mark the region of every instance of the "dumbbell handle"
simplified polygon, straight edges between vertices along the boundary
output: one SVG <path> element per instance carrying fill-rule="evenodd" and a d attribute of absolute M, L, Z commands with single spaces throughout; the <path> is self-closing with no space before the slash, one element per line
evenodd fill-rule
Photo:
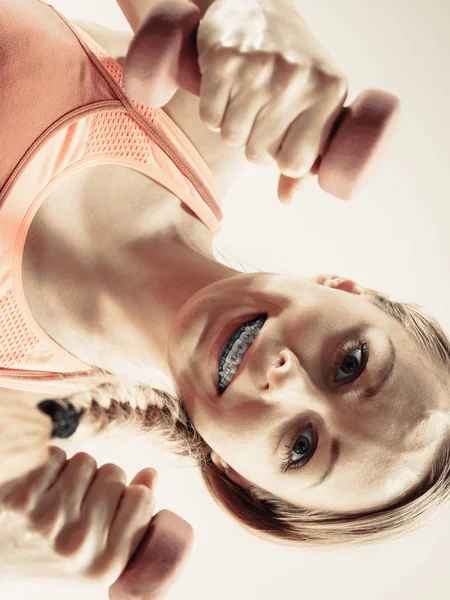
<path fill-rule="evenodd" d="M 197 6 L 186 0 L 155 0 L 149 12 L 136 32 L 127 54 L 124 71 L 124 87 L 131 97 L 153 108 L 159 108 L 168 103 L 179 87 L 196 95 L 200 94 L 201 75 L 198 64 L 197 35 L 201 14 Z M 352 198 L 357 194 L 378 165 L 397 123 L 401 104 L 396 96 L 381 90 L 365 90 L 350 106 L 344 107 L 336 120 L 321 156 L 318 157 L 311 170 L 311 174 L 318 174 L 319 185 L 330 194 L 345 200 Z"/>

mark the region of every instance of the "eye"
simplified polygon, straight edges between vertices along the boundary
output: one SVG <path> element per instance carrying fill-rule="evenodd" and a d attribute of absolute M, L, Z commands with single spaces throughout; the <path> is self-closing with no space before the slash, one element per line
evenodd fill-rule
<path fill-rule="evenodd" d="M 304 430 L 299 437 L 294 437 L 286 447 L 288 451 L 285 455 L 282 465 L 282 472 L 285 472 L 291 468 L 299 468 L 305 465 L 313 456 L 317 447 L 317 440 L 311 425 L 308 425 Z"/>
<path fill-rule="evenodd" d="M 342 349 L 337 358 L 335 365 L 335 377 L 333 381 L 349 383 L 354 381 L 360 377 L 367 365 L 369 354 L 368 348 L 366 342 L 360 340 L 355 348 L 355 343 L 348 344 Z"/>

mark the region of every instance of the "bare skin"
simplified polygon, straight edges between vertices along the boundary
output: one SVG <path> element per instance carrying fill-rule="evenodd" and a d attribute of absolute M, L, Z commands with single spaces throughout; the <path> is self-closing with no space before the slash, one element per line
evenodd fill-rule
<path fill-rule="evenodd" d="M 118 372 L 150 367 L 160 368 L 173 379 L 196 428 L 213 450 L 212 460 L 242 487 L 255 484 L 297 505 L 344 512 L 374 509 L 402 496 L 421 479 L 448 427 L 448 394 L 429 361 L 416 349 L 400 325 L 370 303 L 363 290 L 348 279 L 322 278 L 316 282 L 273 274 L 244 275 L 217 262 L 212 255 L 212 241 L 208 229 L 192 214 L 180 209 L 180 201 L 173 196 L 157 197 L 149 208 L 149 190 L 142 186 L 124 206 L 120 185 L 94 187 L 95 178 L 84 180 L 83 194 L 75 199 L 87 220 L 76 227 L 62 217 L 63 195 L 48 203 L 35 230 L 35 248 L 40 248 L 42 259 L 38 262 L 26 248 L 24 279 L 27 298 L 38 321 L 57 342 L 84 361 Z M 242 322 L 263 313 L 268 316 L 246 365 L 239 371 L 223 395 L 219 395 L 213 381 L 219 357 L 211 351 L 211 342 L 232 319 Z M 51 237 L 45 235 L 56 221 L 70 251 L 60 263 L 58 278 L 50 259 L 53 251 Z M 367 390 L 379 383 L 388 367 L 392 347 L 397 357 L 387 386 L 376 396 L 364 401 Z M 158 205 L 158 222 L 149 225 L 147 234 L 137 236 L 135 227 Z M 351 355 L 355 371 L 338 382 L 333 379 Z M 329 469 L 331 458 L 339 453 L 334 470 L 321 485 L 316 484 Z M 279 463 L 286 461 L 302 462 L 300 468 L 283 471 Z M 297 442 L 317 446 L 308 460 Z M 132 182 L 134 175 L 117 171 L 117 181 Z M 369 355 L 363 367 L 363 343 Z M 95 234 L 88 228 L 95 214 Z M 49 295 L 43 303 L 42 289 Z M 108 175 L 96 181 L 108 182 Z"/>

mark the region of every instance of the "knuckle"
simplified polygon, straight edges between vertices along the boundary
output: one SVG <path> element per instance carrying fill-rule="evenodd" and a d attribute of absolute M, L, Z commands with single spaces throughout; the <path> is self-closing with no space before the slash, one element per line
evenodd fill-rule
<path fill-rule="evenodd" d="M 97 463 L 95 459 L 90 455 L 84 452 L 79 452 L 73 456 L 69 461 L 79 467 L 84 467 L 97 468 Z"/>
<path fill-rule="evenodd" d="M 252 163 L 257 164 L 265 164 L 273 159 L 266 153 L 262 153 L 259 149 L 259 151 L 247 146 L 245 153 L 247 160 Z"/>
<path fill-rule="evenodd" d="M 64 527 L 55 537 L 53 544 L 53 548 L 58 555 L 75 560 L 81 560 L 83 556 L 89 533 L 89 529 L 83 523 L 77 522 L 72 522 Z"/>
<path fill-rule="evenodd" d="M 209 51 L 209 56 L 208 56 L 210 63 L 213 68 L 219 68 L 223 70 L 227 68 L 227 66 L 233 63 L 239 56 L 239 51 L 231 45 L 226 45 L 225 43 L 221 42 L 212 47 Z"/>
<path fill-rule="evenodd" d="M 263 66 L 266 65 L 272 65 L 274 60 L 274 55 L 270 52 L 262 50 L 258 50 L 253 52 L 253 56 L 256 63 Z"/>
<path fill-rule="evenodd" d="M 218 128 L 220 127 L 221 119 L 208 108 L 206 107 L 200 107 L 200 118 L 203 123 L 208 126 Z"/>
<path fill-rule="evenodd" d="M 93 564 L 85 568 L 81 574 L 85 580 L 89 582 L 101 584 L 105 586 L 109 586 L 120 576 L 121 572 L 118 568 L 113 569 L 111 558 L 104 555 L 100 558 L 95 560 Z"/>
<path fill-rule="evenodd" d="M 30 487 L 25 486 L 21 485 L 13 489 L 4 500 L 3 503 L 6 509 L 14 512 L 20 514 L 24 514 L 28 513 L 32 504 L 33 495 Z"/>
<path fill-rule="evenodd" d="M 204 103 L 200 104 L 199 108 L 199 112 L 201 120 L 205 122 L 207 122 L 214 121 L 215 117 L 213 113 L 206 104 L 206 100 L 204 100 Z"/>
<path fill-rule="evenodd" d="M 49 455 L 51 459 L 58 461 L 65 461 L 67 458 L 66 452 L 61 448 L 57 446 L 50 446 L 49 451 Z"/>
<path fill-rule="evenodd" d="M 55 503 L 44 507 L 40 506 L 31 512 L 28 517 L 28 525 L 31 530 L 39 533 L 45 537 L 51 536 L 61 519 L 61 511 L 59 506 Z"/>
<path fill-rule="evenodd" d="M 329 67 L 323 65 L 315 68 L 315 78 L 319 87 L 325 90 L 329 93 L 339 97 L 345 96 L 348 90 L 348 80 L 342 73 L 329 69 Z"/>
<path fill-rule="evenodd" d="M 242 145 L 246 142 L 242 138 L 242 134 L 237 131 L 234 131 L 230 129 L 222 129 L 222 139 L 226 142 L 233 145 L 234 146 Z"/>
<path fill-rule="evenodd" d="M 112 585 L 120 576 L 123 572 L 130 558 L 131 557 L 116 547 L 111 548 L 107 543 L 95 556 L 86 562 L 81 574 L 86 581 L 99 583 L 106 586 Z"/>
<path fill-rule="evenodd" d="M 151 500 L 153 500 L 154 494 L 152 490 L 148 487 L 141 484 L 135 484 L 128 487 L 127 492 L 127 496 L 131 496 L 135 501 L 139 503 L 146 504 Z"/>
<path fill-rule="evenodd" d="M 339 97 L 345 96 L 348 91 L 348 82 L 345 76 L 338 74 L 334 74 L 330 76 L 328 85 L 335 93 Z"/>
<path fill-rule="evenodd" d="M 113 560 L 110 556 L 106 555 L 95 561 L 95 564 L 84 570 L 83 577 L 89 582 L 103 585 L 105 587 L 109 587 L 118 579 L 125 569 L 127 562 L 119 559 Z"/>
<path fill-rule="evenodd" d="M 304 57 L 293 61 L 283 56 L 279 62 L 279 68 L 284 78 L 295 78 L 299 76 L 303 76 L 310 71 L 311 66 L 309 61 L 304 59 Z"/>
<path fill-rule="evenodd" d="M 258 50 L 251 53 L 249 58 L 245 64 L 245 73 L 251 73 L 251 78 L 249 83 L 256 88 L 263 82 L 265 82 L 265 77 L 272 72 L 274 65 L 274 56 L 270 53 Z"/>
<path fill-rule="evenodd" d="M 280 170 L 285 176 L 290 177 L 296 178 L 301 177 L 306 174 L 307 166 L 307 161 L 300 159 L 294 159 L 292 158 L 284 160 L 280 157 L 278 164 Z"/>
<path fill-rule="evenodd" d="M 305 82 L 311 77 L 311 64 L 283 61 L 277 71 L 281 85 L 287 90 L 298 90 L 299 83 L 303 87 Z"/>
<path fill-rule="evenodd" d="M 280 154 L 277 158 L 277 162 L 279 169 L 283 172 L 286 170 L 291 169 L 292 165 L 292 159 L 285 156 L 286 155 Z"/>
<path fill-rule="evenodd" d="M 106 476 L 110 476 L 113 478 L 118 479 L 122 481 L 126 481 L 126 475 L 123 469 L 117 465 L 113 463 L 107 463 L 103 465 L 98 469 L 97 477 L 98 475 Z"/>
<path fill-rule="evenodd" d="M 147 487 L 139 484 L 130 486 L 126 489 L 124 495 L 126 495 L 128 502 L 131 502 L 135 506 L 134 514 L 134 518 L 136 521 L 147 520 L 153 512 L 155 504 L 155 499 L 153 491 Z"/>

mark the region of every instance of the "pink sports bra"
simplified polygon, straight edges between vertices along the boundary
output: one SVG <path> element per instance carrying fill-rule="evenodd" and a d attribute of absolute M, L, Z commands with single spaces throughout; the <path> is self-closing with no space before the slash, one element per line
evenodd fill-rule
<path fill-rule="evenodd" d="M 36 322 L 25 299 L 22 282 L 22 259 L 26 235 L 34 216 L 48 195 L 65 177 L 86 166 L 102 164 L 115 164 L 136 170 L 159 182 L 184 202 L 201 219 L 214 235 L 218 233 L 222 212 L 216 199 L 219 195 L 212 173 L 191 142 L 163 110 L 150 108 L 135 101 L 124 92 L 122 67 L 82 30 L 69 22 L 53 7 L 40 0 L 0 0 L 1 79 L 0 92 L 0 137 L 3 156 L 0 166 L 0 387 L 53 394 L 70 394 L 105 382 L 105 374 L 96 367 L 82 362 L 54 341 Z"/>

